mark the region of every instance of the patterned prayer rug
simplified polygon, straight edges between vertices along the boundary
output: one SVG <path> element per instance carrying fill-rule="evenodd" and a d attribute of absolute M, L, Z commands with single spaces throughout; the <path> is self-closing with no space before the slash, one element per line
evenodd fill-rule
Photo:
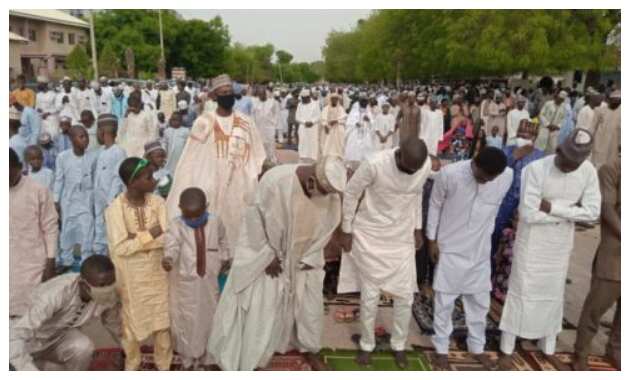
<path fill-rule="evenodd" d="M 448 355 L 449 361 L 449 371 L 486 371 L 486 368 L 470 354 L 466 351 L 458 350 L 450 350 Z M 535 369 L 529 362 L 525 360 L 519 352 L 515 352 L 513 358 L 515 370 L 520 371 L 531 371 Z M 416 349 L 421 351 L 428 359 L 430 363 L 433 363 L 436 355 L 434 349 L 429 348 L 413 347 Z M 498 353 L 495 351 L 485 352 L 494 363 L 498 360 Z M 430 370 L 434 370 L 432 366 Z"/>
<path fill-rule="evenodd" d="M 525 360 L 529 362 L 532 367 L 536 370 L 545 371 L 560 371 L 553 363 L 549 361 L 543 353 L 539 351 L 521 351 L 521 354 Z M 590 355 L 589 357 L 588 364 L 591 371 L 618 371 L 607 358 L 599 356 Z M 563 352 L 565 353 L 556 353 L 556 358 L 558 359 L 564 364 L 571 367 L 574 355 L 571 353 Z"/>

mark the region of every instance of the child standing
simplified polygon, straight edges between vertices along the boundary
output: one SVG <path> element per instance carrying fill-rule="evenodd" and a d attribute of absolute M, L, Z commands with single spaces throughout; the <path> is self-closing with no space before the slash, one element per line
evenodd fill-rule
<path fill-rule="evenodd" d="M 52 192 L 53 191 L 54 177 L 54 172 L 50 169 L 46 167 L 43 167 L 44 158 L 42 150 L 39 146 L 35 145 L 25 148 L 25 160 L 28 165 L 28 176 L 37 182 L 43 187 Z"/>
<path fill-rule="evenodd" d="M 90 143 L 87 150 L 94 150 L 100 146 L 96 137 L 97 133 L 97 129 L 95 125 L 95 117 L 91 110 L 83 110 L 80 115 L 81 123 L 85 128 L 88 133 L 89 139 L 90 139 Z"/>
<path fill-rule="evenodd" d="M 105 218 L 110 254 L 116 270 L 117 285 L 122 304 L 122 337 L 121 344 L 126 355 L 125 370 L 138 370 L 141 363 L 140 343 L 148 338 L 153 336 L 155 362 L 158 370 L 169 370 L 173 355 L 171 340 L 168 301 L 168 276 L 161 266 L 164 253 L 164 231 L 167 227 L 165 202 L 162 198 L 153 194 L 156 184 L 153 174 L 153 168 L 147 160 L 131 156 L 122 162 L 119 169 L 119 176 L 128 189 L 118 196 L 105 211 Z"/>
<path fill-rule="evenodd" d="M 57 156 L 54 189 L 54 197 L 57 209 L 61 211 L 62 227 L 60 237 L 60 250 L 59 263 L 64 271 L 72 268 L 78 272 L 81 262 L 92 254 L 94 234 L 94 175 L 96 164 L 97 152 L 87 150 L 89 139 L 87 132 L 84 127 L 76 125 L 70 128 L 69 133 L 73 149 L 62 152 Z"/>
<path fill-rule="evenodd" d="M 182 128 L 182 118 L 180 113 L 173 113 L 169 121 L 169 125 L 164 134 L 164 143 L 168 159 L 166 163 L 166 169 L 171 173 L 175 173 L 176 166 L 182 153 L 191 130 L 187 128 Z"/>
<path fill-rule="evenodd" d="M 72 148 L 72 145 L 70 141 L 69 135 L 69 131 L 71 127 L 71 119 L 67 117 L 61 117 L 59 123 L 60 133 L 56 136 L 54 140 L 54 144 L 57 150 L 57 154 L 58 154 L 64 151 Z"/>
<path fill-rule="evenodd" d="M 170 172 L 165 167 L 167 159 L 166 151 L 158 140 L 146 144 L 144 145 L 145 153 L 145 157 L 153 167 L 154 171 L 154 177 L 157 182 L 157 186 L 155 193 L 162 196 L 163 198 L 167 198 L 172 182 L 172 177 Z"/>
<path fill-rule="evenodd" d="M 498 126 L 494 126 L 491 131 L 491 136 L 487 136 L 486 138 L 486 142 L 487 146 L 489 146 L 494 147 L 499 149 L 503 149 L 503 137 L 499 135 L 499 128 Z"/>
<path fill-rule="evenodd" d="M 95 210 L 95 224 L 94 253 L 104 255 L 108 254 L 106 229 L 104 216 L 105 210 L 124 189 L 124 186 L 118 172 L 121 163 L 126 157 L 125 151 L 115 143 L 117 134 L 118 118 L 112 114 L 101 114 L 98 119 L 97 128 L 97 136 L 98 142 L 101 146 L 97 160 L 95 175 L 95 190 L 94 194 Z"/>
<path fill-rule="evenodd" d="M 185 369 L 196 369 L 213 364 L 213 359 L 206 351 L 214 315 L 219 296 L 218 277 L 222 269 L 226 267 L 229 254 L 226 242 L 225 230 L 219 217 L 207 212 L 207 203 L 205 194 L 200 188 L 188 188 L 181 193 L 179 205 L 182 214 L 170 220 L 165 240 L 165 256 L 162 262 L 163 268 L 170 273 L 170 303 L 171 327 L 176 351 L 181 355 Z"/>

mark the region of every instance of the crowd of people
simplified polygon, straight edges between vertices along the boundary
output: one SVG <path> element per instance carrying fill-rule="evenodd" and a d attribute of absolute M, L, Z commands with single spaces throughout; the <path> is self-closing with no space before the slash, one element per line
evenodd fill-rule
<path fill-rule="evenodd" d="M 554 356 L 557 337 L 562 328 L 565 283 L 573 246 L 575 225 L 602 228 L 590 290 L 580 319 L 575 346 L 574 369 L 586 369 L 590 346 L 604 312 L 618 304 L 607 354 L 620 369 L 620 91 L 611 86 L 589 87 L 581 94 L 544 77 L 535 90 L 489 83 L 411 84 L 401 87 L 338 84 L 302 85 L 266 84 L 242 85 L 223 74 L 203 83 L 179 81 L 175 85 L 108 80 L 53 83 L 39 76 L 36 95 L 21 76 L 10 94 L 10 366 L 18 370 L 40 370 L 48 360 L 71 370 L 89 369 L 95 344 L 80 328 L 97 317 L 124 351 L 124 369 L 137 371 L 141 364 L 140 345 L 152 337 L 156 368 L 168 371 L 176 351 L 186 369 L 250 370 L 265 367 L 275 353 L 299 349 L 314 370 L 328 369 L 319 355 L 324 321 L 324 283 L 326 260 L 341 260 L 337 293 L 360 293 L 359 365 L 370 365 L 379 300 L 383 296 L 393 299 L 392 351 L 399 368 L 408 366 L 405 352 L 415 293 L 429 294 L 433 305 L 435 369 L 447 369 L 454 304 L 460 298 L 465 308 L 469 352 L 488 369 L 511 369 L 516 338 L 536 340 L 544 354 L 560 367 L 565 366 Z M 484 353 L 486 322 L 491 296 L 504 303 L 501 321 L 501 357 L 495 363 Z M 296 151 L 294 160 L 279 159 L 278 148 Z M 323 252 L 338 252 L 333 259 Z"/>

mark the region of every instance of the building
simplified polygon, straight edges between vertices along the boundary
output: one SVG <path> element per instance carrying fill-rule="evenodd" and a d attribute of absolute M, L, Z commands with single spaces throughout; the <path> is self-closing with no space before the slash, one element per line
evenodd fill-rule
<path fill-rule="evenodd" d="M 35 10 L 9 9 L 9 32 L 26 39 L 27 43 L 22 45 L 20 49 L 10 49 L 10 60 L 12 68 L 14 62 L 19 62 L 15 70 L 24 74 L 28 79 L 32 79 L 39 75 L 55 78 L 61 77 L 65 71 L 65 60 L 68 54 L 79 44 L 87 45 L 89 38 L 89 23 L 60 10 Z M 19 58 L 12 55 L 19 54 Z M 13 47 L 13 41 L 9 44 Z"/>
<path fill-rule="evenodd" d="M 16 34 L 12 32 L 9 32 L 9 45 L 10 53 L 9 78 L 13 79 L 22 73 L 21 58 L 22 51 L 24 47 L 29 43 L 29 40 Z"/>

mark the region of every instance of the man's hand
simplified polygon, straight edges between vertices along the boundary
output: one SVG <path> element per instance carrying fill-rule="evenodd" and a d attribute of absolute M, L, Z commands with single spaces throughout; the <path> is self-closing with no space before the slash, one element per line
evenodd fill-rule
<path fill-rule="evenodd" d="M 47 119 L 47 117 L 51 114 L 47 112 L 42 114 L 42 119 L 45 119 L 43 120 Z"/>
<path fill-rule="evenodd" d="M 351 233 L 349 233 L 341 232 L 340 237 L 340 244 L 344 252 L 351 252 L 352 248 L 352 243 L 353 237 Z"/>
<path fill-rule="evenodd" d="M 161 263 L 163 268 L 166 272 L 170 272 L 172 270 L 173 266 L 173 259 L 169 257 L 164 257 Z"/>
<path fill-rule="evenodd" d="M 331 129 L 327 126 L 325 126 L 324 129 L 326 134 L 329 134 L 330 130 Z"/>
<path fill-rule="evenodd" d="M 150 229 L 149 232 L 152 236 L 155 239 L 162 235 L 163 233 L 163 231 L 160 225 L 158 224 Z"/>
<path fill-rule="evenodd" d="M 544 199 L 541 200 L 541 201 L 539 210 L 545 213 L 549 214 L 551 210 L 551 206 L 550 202 Z"/>
<path fill-rule="evenodd" d="M 231 267 L 232 260 L 222 260 L 221 263 L 221 267 L 220 272 L 223 273 L 228 273 Z"/>
<path fill-rule="evenodd" d="M 560 129 L 558 126 L 554 125 L 549 125 L 548 128 L 551 132 L 552 130 L 552 132 Z"/>
<path fill-rule="evenodd" d="M 67 95 L 63 97 L 62 100 L 62 104 L 70 103 L 69 102 L 69 98 Z"/>
<path fill-rule="evenodd" d="M 313 125 L 313 123 L 311 122 L 305 122 L 305 126 L 308 128 L 312 127 Z"/>
<path fill-rule="evenodd" d="M 45 264 L 45 268 L 42 274 L 42 282 L 45 282 L 50 279 L 54 277 L 55 277 L 56 273 L 55 266 L 55 260 L 54 258 L 51 258 L 47 259 Z"/>
<path fill-rule="evenodd" d="M 435 172 L 439 171 L 441 168 L 441 163 L 440 159 L 432 155 L 430 156 L 431 162 L 431 170 Z"/>
<path fill-rule="evenodd" d="M 361 125 L 361 124 L 357 122 L 355 125 L 356 127 L 360 127 Z"/>
<path fill-rule="evenodd" d="M 418 250 L 422 248 L 424 241 L 423 231 L 421 229 L 417 229 L 413 231 L 415 232 L 414 233 L 415 249 Z"/>
<path fill-rule="evenodd" d="M 338 124 L 338 121 L 336 120 L 334 120 L 330 122 L 329 123 L 330 126 L 334 126 Z"/>
<path fill-rule="evenodd" d="M 367 122 L 371 121 L 370 120 L 368 116 L 364 116 L 363 119 L 363 121 Z"/>
<path fill-rule="evenodd" d="M 280 260 L 279 260 L 276 256 L 270 264 L 269 264 L 265 270 L 266 274 L 273 278 L 278 277 L 282 272 L 282 268 Z"/>
<path fill-rule="evenodd" d="M 429 257 L 434 264 L 436 264 L 439 258 L 439 248 L 436 240 L 427 240 L 427 249 L 429 256 Z"/>

